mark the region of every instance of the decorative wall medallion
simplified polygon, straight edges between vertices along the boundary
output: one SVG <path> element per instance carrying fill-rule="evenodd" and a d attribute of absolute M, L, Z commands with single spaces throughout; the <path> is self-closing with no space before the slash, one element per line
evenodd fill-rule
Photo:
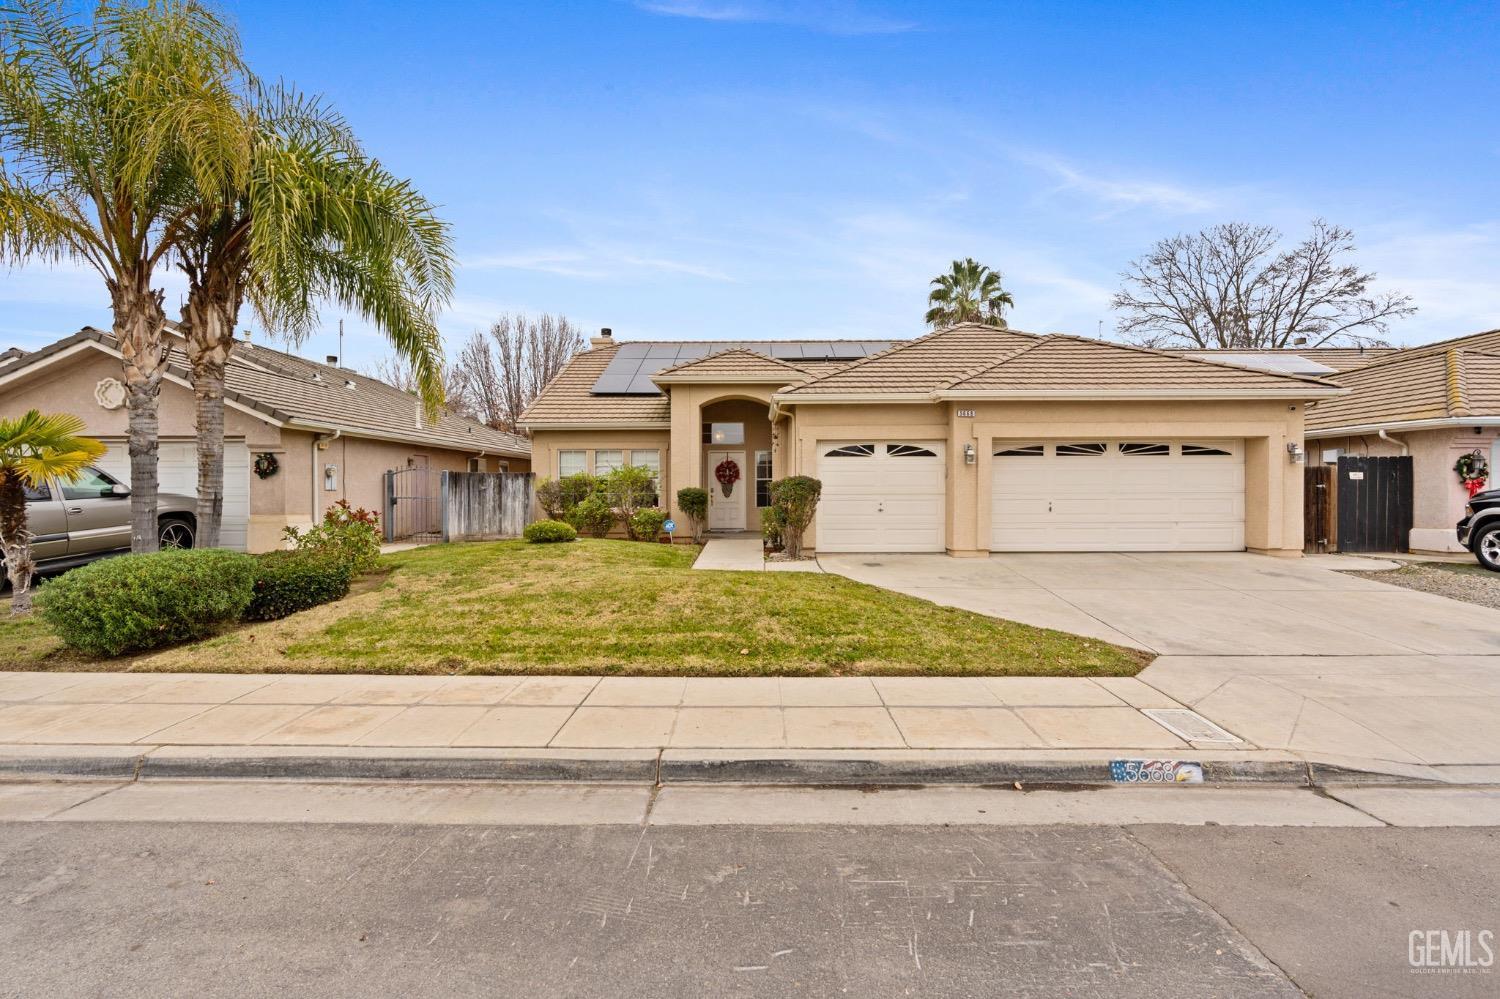
<path fill-rule="evenodd" d="M 106 410 L 117 410 L 125 404 L 126 396 L 125 386 L 117 379 L 113 377 L 105 377 L 97 383 L 94 392 L 95 400 L 100 407 Z"/>

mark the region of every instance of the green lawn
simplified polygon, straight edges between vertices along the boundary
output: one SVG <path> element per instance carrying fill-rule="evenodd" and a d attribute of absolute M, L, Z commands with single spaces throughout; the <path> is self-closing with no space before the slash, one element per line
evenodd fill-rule
<path fill-rule="evenodd" d="M 255 672 L 486 673 L 585 673 L 653 675 L 1132 675 L 1148 657 L 1107 643 L 951 609 L 828 574 L 694 572 L 695 548 L 585 539 L 563 546 L 507 542 L 436 546 L 391 555 L 383 561 L 393 571 L 342 601 L 271 623 L 241 627 L 194 645 L 118 660 L 88 660 L 61 649 L 39 620 L 0 622 L 0 642 L 14 669 L 112 669 Z"/>

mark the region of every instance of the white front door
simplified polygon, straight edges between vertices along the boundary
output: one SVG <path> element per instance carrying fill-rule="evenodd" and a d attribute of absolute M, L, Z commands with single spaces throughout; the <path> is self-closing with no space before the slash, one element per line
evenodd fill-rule
<path fill-rule="evenodd" d="M 818 552 L 939 552 L 945 550 L 945 484 L 944 443 L 935 441 L 872 441 L 823 442 L 818 445 L 818 478 L 824 483 L 816 517 L 816 545 Z"/>
<path fill-rule="evenodd" d="M 1048 441 L 994 441 L 992 464 L 991 551 L 1236 551 L 1244 549 L 1245 489 L 1243 441 L 1159 439 L 1141 438 L 1126 441 L 1078 438 Z"/>
<path fill-rule="evenodd" d="M 752 469 L 746 469 L 745 451 L 711 450 L 707 452 L 707 489 L 709 496 L 708 526 L 710 530 L 746 530 L 746 499 L 747 491 L 754 488 Z M 731 462 L 739 471 L 738 478 L 726 488 L 719 480 L 717 469 L 726 462 Z"/>

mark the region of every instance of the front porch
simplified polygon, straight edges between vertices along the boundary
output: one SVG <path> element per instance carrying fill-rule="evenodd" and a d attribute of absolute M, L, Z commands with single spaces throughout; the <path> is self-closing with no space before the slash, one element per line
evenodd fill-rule
<path fill-rule="evenodd" d="M 760 510 L 769 503 L 769 487 L 776 470 L 776 435 L 769 419 L 769 394 L 751 386 L 737 387 L 731 396 L 721 390 L 711 395 L 697 387 L 679 386 L 672 393 L 672 442 L 674 497 L 676 489 L 694 485 L 705 490 L 709 498 L 705 528 L 709 536 L 728 539 L 742 534 L 758 542 L 761 534 Z"/>

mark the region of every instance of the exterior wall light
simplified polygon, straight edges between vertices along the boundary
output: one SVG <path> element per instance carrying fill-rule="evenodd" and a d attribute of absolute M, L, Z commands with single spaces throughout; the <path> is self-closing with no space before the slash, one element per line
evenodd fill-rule
<path fill-rule="evenodd" d="M 971 442 L 964 444 L 964 460 L 966 465 L 971 465 L 976 464 L 977 458 L 976 446 Z"/>
<path fill-rule="evenodd" d="M 1293 464 L 1303 464 L 1306 459 L 1305 451 L 1300 443 L 1293 442 L 1287 444 L 1287 450 L 1289 457 L 1289 462 Z"/>

